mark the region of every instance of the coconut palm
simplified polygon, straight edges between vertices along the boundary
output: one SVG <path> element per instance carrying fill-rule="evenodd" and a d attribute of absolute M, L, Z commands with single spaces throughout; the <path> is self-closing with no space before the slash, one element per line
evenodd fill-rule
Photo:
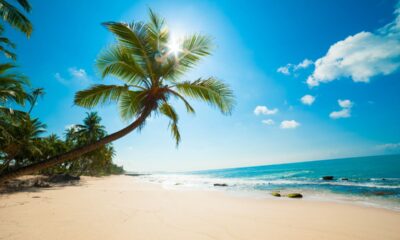
<path fill-rule="evenodd" d="M 198 34 L 186 36 L 178 42 L 173 42 L 164 20 L 151 10 L 149 12 L 150 21 L 146 23 L 142 22 L 123 23 L 117 22 L 107 22 L 103 24 L 116 38 L 116 42 L 101 52 L 97 60 L 97 66 L 103 77 L 115 77 L 121 81 L 121 85 L 114 85 L 96 84 L 85 90 L 77 92 L 75 96 L 75 104 L 84 107 L 89 108 L 110 103 L 117 103 L 120 115 L 124 121 L 134 121 L 126 127 L 95 142 L 78 148 L 33 165 L 28 166 L 7 174 L 0 176 L 0 182 L 12 178 L 25 174 L 31 173 L 77 157 L 101 147 L 128 134 L 134 130 L 143 127 L 148 117 L 159 114 L 166 116 L 170 121 L 169 127 L 177 145 L 181 139 L 178 124 L 179 116 L 169 101 L 174 98 L 182 101 L 189 113 L 195 112 L 186 97 L 197 100 L 203 101 L 217 108 L 224 114 L 230 114 L 234 105 L 234 97 L 231 89 L 221 81 L 213 77 L 202 78 L 192 81 L 181 79 L 187 71 L 193 68 L 204 57 L 211 53 L 212 45 L 209 37 Z"/>
<path fill-rule="evenodd" d="M 30 107 L 28 111 L 28 115 L 29 114 L 31 113 L 33 109 L 36 104 L 39 97 L 43 97 L 44 93 L 45 95 L 44 88 L 35 88 L 31 93 L 28 99 L 30 103 Z"/>
<path fill-rule="evenodd" d="M 29 37 L 32 31 L 32 25 L 28 18 L 16 7 L 12 4 L 8 3 L 10 1 L 0 0 L 0 17 L 5 21 L 11 25 L 12 27 L 16 28 L 25 34 Z M 27 12 L 31 12 L 31 6 L 27 0 L 17 0 L 14 2 L 17 2 L 19 6 Z"/>
<path fill-rule="evenodd" d="M 42 154 L 38 146 L 41 136 L 45 131 L 46 125 L 42 123 L 37 119 L 31 119 L 27 114 L 24 119 L 20 121 L 18 125 L 14 126 L 11 130 L 11 132 L 14 137 L 11 141 L 5 141 L 2 139 L 0 139 L 0 152 L 5 154 L 1 167 L 1 171 L 7 168 L 12 160 L 15 160 L 15 166 L 22 165 L 25 160 L 32 156 L 36 154 Z"/>

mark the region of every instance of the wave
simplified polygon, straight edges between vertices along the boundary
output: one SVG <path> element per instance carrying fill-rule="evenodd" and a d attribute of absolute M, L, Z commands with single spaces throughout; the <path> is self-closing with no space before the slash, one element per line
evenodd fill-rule
<path fill-rule="evenodd" d="M 215 177 L 207 175 L 172 174 L 154 174 L 156 175 L 143 176 L 143 178 L 153 182 L 161 183 L 167 186 L 170 185 L 203 186 L 212 186 L 216 183 L 224 183 L 231 187 L 250 188 L 257 188 L 269 186 L 284 187 L 284 186 L 297 187 L 301 188 L 303 186 L 336 186 L 365 188 L 382 189 L 387 189 L 400 190 L 400 184 L 393 185 L 383 184 L 384 180 L 379 182 L 375 180 L 368 182 L 338 181 L 325 181 L 307 178 L 287 179 L 282 179 L 282 173 L 279 177 L 275 176 L 267 178 L 261 176 L 250 178 L 229 178 Z M 286 176 L 294 176 L 300 172 L 293 172 L 291 173 L 286 173 Z"/>

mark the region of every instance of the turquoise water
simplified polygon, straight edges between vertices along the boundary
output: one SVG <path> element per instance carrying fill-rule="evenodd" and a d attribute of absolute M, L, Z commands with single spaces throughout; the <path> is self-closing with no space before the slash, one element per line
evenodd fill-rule
<path fill-rule="evenodd" d="M 193 172 L 193 174 L 205 175 L 209 177 L 213 177 L 223 179 L 240 179 L 257 180 L 257 184 L 252 185 L 253 189 L 265 190 L 298 189 L 321 190 L 327 190 L 332 192 L 345 194 L 374 195 L 382 195 L 385 197 L 396 198 L 400 199 L 400 155 L 393 155 L 389 156 L 379 156 L 355 158 L 349 158 L 330 160 L 316 161 L 286 164 L 263 166 L 240 168 Z M 323 176 L 333 176 L 335 180 L 327 181 L 322 179 Z"/>
<path fill-rule="evenodd" d="M 156 174 L 151 176 L 152 181 L 157 181 L 164 184 L 194 187 L 198 187 L 219 188 L 214 186 L 215 183 L 225 183 L 229 186 L 224 190 L 243 191 L 251 192 L 252 191 L 269 193 L 276 190 L 283 191 L 291 191 L 306 192 L 308 195 L 325 193 L 338 195 L 359 201 L 379 203 L 377 205 L 384 205 L 390 203 L 390 206 L 400 210 L 400 155 L 391 155 L 389 156 L 378 156 L 329 160 L 273 165 L 238 168 L 225 169 L 169 174 Z M 329 181 L 321 179 L 324 176 L 332 176 L 335 178 Z M 380 202 L 377 200 L 386 200 Z"/>

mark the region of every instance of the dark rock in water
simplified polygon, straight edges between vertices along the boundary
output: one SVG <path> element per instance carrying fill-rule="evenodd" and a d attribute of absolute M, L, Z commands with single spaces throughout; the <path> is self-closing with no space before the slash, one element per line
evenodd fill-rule
<path fill-rule="evenodd" d="M 323 176 L 322 179 L 325 180 L 333 180 L 334 178 L 334 176 Z"/>
<path fill-rule="evenodd" d="M 80 177 L 78 176 L 74 176 L 67 174 L 58 174 L 60 175 L 55 175 L 50 177 L 48 180 L 50 182 L 55 183 L 59 183 L 73 181 L 79 181 L 80 179 Z"/>
<path fill-rule="evenodd" d="M 281 194 L 278 192 L 271 192 L 271 195 L 275 197 L 281 197 Z"/>
<path fill-rule="evenodd" d="M 151 174 L 139 173 L 126 173 L 123 175 L 135 177 L 142 176 L 150 175 Z"/>
<path fill-rule="evenodd" d="M 302 194 L 298 193 L 291 193 L 287 194 L 287 197 L 290 198 L 301 198 L 304 196 Z"/>
<path fill-rule="evenodd" d="M 225 183 L 215 183 L 214 186 L 221 187 L 226 187 L 229 185 Z"/>
<path fill-rule="evenodd" d="M 341 178 L 342 181 L 348 181 L 350 179 L 346 178 Z"/>
<path fill-rule="evenodd" d="M 49 183 L 42 180 L 37 180 L 33 185 L 34 187 L 43 188 L 48 188 L 52 186 L 49 184 Z"/>
<path fill-rule="evenodd" d="M 375 191 L 377 192 L 372 192 L 373 195 L 377 196 L 381 196 L 394 195 L 395 193 L 391 191 Z"/>

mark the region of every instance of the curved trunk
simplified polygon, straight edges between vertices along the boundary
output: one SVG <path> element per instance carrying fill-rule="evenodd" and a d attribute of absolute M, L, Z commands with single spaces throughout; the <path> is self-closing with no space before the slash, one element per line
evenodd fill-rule
<path fill-rule="evenodd" d="M 142 113 L 134 122 L 123 129 L 107 136 L 94 143 L 89 144 L 69 151 L 65 153 L 55 156 L 43 161 L 26 166 L 4 174 L 0 174 L 0 184 L 8 180 L 24 175 L 33 173 L 53 166 L 78 157 L 84 154 L 95 150 L 124 136 L 131 132 L 144 123 L 144 122 L 151 112 L 151 109 L 146 109 Z"/>

